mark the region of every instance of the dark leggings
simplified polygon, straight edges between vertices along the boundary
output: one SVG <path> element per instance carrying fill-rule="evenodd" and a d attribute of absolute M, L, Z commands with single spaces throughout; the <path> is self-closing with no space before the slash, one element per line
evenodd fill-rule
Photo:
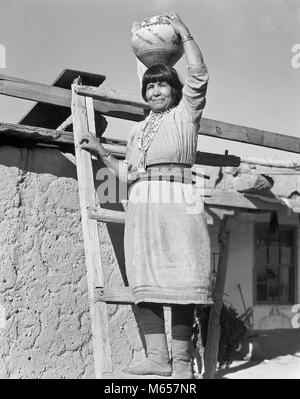
<path fill-rule="evenodd" d="M 171 304 L 171 311 L 172 338 L 177 340 L 186 341 L 190 340 L 192 335 L 194 314 L 194 304 L 186 305 Z M 138 304 L 140 323 L 144 334 L 161 334 L 165 333 L 163 305 L 156 303 L 140 303 Z"/>

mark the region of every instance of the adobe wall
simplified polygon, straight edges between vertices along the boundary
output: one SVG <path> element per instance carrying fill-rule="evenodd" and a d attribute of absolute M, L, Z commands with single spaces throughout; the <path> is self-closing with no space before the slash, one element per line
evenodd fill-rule
<path fill-rule="evenodd" d="M 244 312 L 243 305 L 238 285 L 238 283 L 241 287 L 247 307 L 252 305 L 252 291 L 253 253 L 253 223 L 245 222 L 238 216 L 234 216 L 232 220 L 232 226 L 230 232 L 229 252 L 224 295 L 224 302 L 233 306 L 241 316 Z M 209 226 L 211 241 L 212 263 L 214 267 L 214 257 L 215 259 L 215 271 L 217 271 L 219 250 L 218 236 L 220 227 L 220 220 L 214 217 L 214 223 Z"/>
<path fill-rule="evenodd" d="M 239 315 L 243 315 L 245 312 L 241 294 L 238 286 L 240 285 L 245 303 L 246 309 L 252 308 L 253 314 L 253 329 L 259 329 L 288 328 L 294 328 L 297 308 L 292 305 L 277 305 L 276 303 L 265 305 L 253 303 L 254 292 L 253 270 L 255 263 L 254 236 L 254 229 L 256 224 L 261 223 L 269 224 L 270 218 L 270 212 L 258 214 L 251 214 L 241 212 L 234 217 L 233 224 L 230 236 L 230 247 L 224 295 L 224 301 L 230 303 L 237 311 Z M 297 240 L 297 247 L 298 255 L 295 260 L 296 264 L 295 287 L 295 301 L 299 304 L 299 254 L 300 238 L 297 215 L 287 211 L 278 212 L 278 221 L 280 225 L 288 225 L 293 226 L 298 229 Z M 210 231 L 212 242 L 212 252 L 218 252 L 218 244 L 217 237 L 220 223 L 216 222 L 210 227 Z"/>
<path fill-rule="evenodd" d="M 252 306 L 253 296 L 253 278 L 254 256 L 254 224 L 242 220 L 242 218 L 238 216 L 234 221 L 231 231 L 230 242 L 230 249 L 228 261 L 228 268 L 225 289 L 225 297 L 234 307 L 241 316 L 245 311 L 243 305 L 242 297 L 239 288 L 241 288 L 245 303 L 246 308 Z"/>
<path fill-rule="evenodd" d="M 76 175 L 73 156 L 53 149 L 30 149 L 1 146 L 0 151 L 0 359 L 0 378 L 93 378 L 94 374 L 91 341 L 91 331 L 88 306 L 87 287 Z M 119 369 L 129 362 L 132 357 L 134 348 L 141 352 L 141 345 L 133 314 L 129 306 L 108 305 L 112 337 L 112 356 L 114 369 Z M 108 226 L 100 223 L 99 230 L 107 278 L 107 282 L 115 286 L 122 285 L 123 255 L 123 231 L 120 225 Z M 111 241 L 110 234 L 114 237 Z"/>

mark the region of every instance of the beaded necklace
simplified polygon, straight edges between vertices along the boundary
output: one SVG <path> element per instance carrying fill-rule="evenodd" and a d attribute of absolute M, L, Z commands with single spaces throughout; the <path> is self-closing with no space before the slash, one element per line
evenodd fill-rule
<path fill-rule="evenodd" d="M 147 118 L 145 119 L 143 127 L 138 132 L 137 137 L 138 147 L 141 152 L 140 160 L 138 166 L 138 172 L 146 172 L 146 154 L 155 136 L 158 131 L 163 118 L 173 109 L 171 108 L 167 110 L 159 113 L 151 111 Z"/>

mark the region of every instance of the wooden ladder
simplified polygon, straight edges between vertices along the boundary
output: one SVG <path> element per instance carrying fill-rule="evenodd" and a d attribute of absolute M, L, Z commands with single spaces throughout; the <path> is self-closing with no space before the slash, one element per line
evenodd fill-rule
<path fill-rule="evenodd" d="M 125 223 L 125 212 L 105 209 L 101 208 L 95 190 L 91 155 L 80 148 L 81 137 L 84 133 L 89 132 L 96 135 L 93 98 L 77 93 L 81 83 L 80 76 L 72 83 L 72 101 L 71 105 L 78 185 L 86 264 L 89 302 L 91 321 L 95 376 L 96 380 L 103 378 L 103 373 L 112 372 L 109 331 L 107 308 L 107 303 L 133 304 L 135 299 L 129 287 L 123 287 L 116 290 L 111 290 L 104 287 L 104 279 L 101 256 L 100 242 L 98 232 L 98 221 L 104 222 Z M 205 375 L 209 378 L 213 378 L 216 367 L 220 330 L 219 319 L 225 281 L 228 253 L 229 236 L 227 231 L 226 241 L 221 241 L 221 249 L 224 255 L 220 256 L 217 277 L 218 282 L 215 286 L 215 303 L 214 308 L 210 315 L 207 348 L 205 359 L 207 364 Z M 220 230 L 225 232 L 225 226 L 229 216 L 225 216 Z"/>
<path fill-rule="evenodd" d="M 76 94 L 76 87 L 81 84 L 80 78 L 77 78 L 72 85 L 72 112 L 75 152 L 82 226 L 83 232 L 85 256 L 87 271 L 88 292 L 91 321 L 93 347 L 95 376 L 98 379 L 103 378 L 103 372 L 112 372 L 109 332 L 107 310 L 107 305 L 104 296 L 104 280 L 101 256 L 101 251 L 98 230 L 97 221 L 125 223 L 124 212 L 99 209 L 97 197 L 94 185 L 94 181 L 91 155 L 87 152 L 81 149 L 79 144 L 83 133 L 90 132 L 95 135 L 96 133 L 94 117 L 93 99 L 85 96 L 80 96 Z"/>

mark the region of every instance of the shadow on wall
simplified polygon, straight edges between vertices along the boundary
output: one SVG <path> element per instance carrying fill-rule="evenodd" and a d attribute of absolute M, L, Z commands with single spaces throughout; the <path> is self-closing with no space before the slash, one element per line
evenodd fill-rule
<path fill-rule="evenodd" d="M 93 162 L 93 168 L 95 187 L 101 207 L 105 209 L 113 210 L 121 212 L 125 210 L 121 201 L 127 198 L 127 185 L 123 183 L 120 183 L 113 173 L 110 173 L 102 161 L 98 160 Z M 116 223 L 106 223 L 107 229 L 119 267 L 122 279 L 126 287 L 128 285 L 125 268 L 124 243 L 124 224 Z M 105 169 L 104 173 L 99 173 L 103 168 Z"/>
<path fill-rule="evenodd" d="M 29 148 L 9 146 L 0 146 L 0 165 L 8 167 L 16 167 L 25 172 L 30 172 L 40 174 L 42 173 L 47 174 L 51 174 L 57 177 L 64 177 L 77 179 L 75 160 L 72 163 L 67 157 L 68 155 L 64 155 L 60 150 L 52 148 Z M 75 157 L 71 154 L 69 154 L 72 159 Z"/>

